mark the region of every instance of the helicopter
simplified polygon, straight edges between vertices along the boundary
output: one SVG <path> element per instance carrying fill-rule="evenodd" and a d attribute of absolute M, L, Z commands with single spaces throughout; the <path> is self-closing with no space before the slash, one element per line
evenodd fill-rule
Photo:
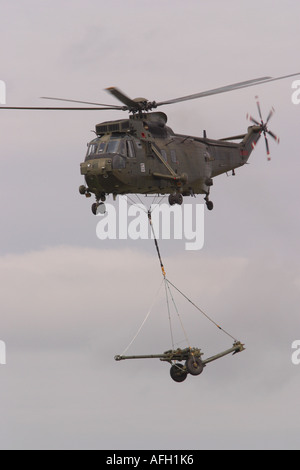
<path fill-rule="evenodd" d="M 116 87 L 106 88 L 107 92 L 122 103 L 122 106 L 104 104 L 50 97 L 43 97 L 43 99 L 54 100 L 93 105 L 87 108 L 81 107 L 0 107 L 0 109 L 31 110 L 67 110 L 84 111 L 113 110 L 130 112 L 126 119 L 103 122 L 95 126 L 96 137 L 89 143 L 85 159 L 80 165 L 81 174 L 85 179 L 85 184 L 79 187 L 80 194 L 90 198 L 93 193 L 96 200 L 92 205 L 92 214 L 97 215 L 99 206 L 104 204 L 108 195 L 113 194 L 114 201 L 118 195 L 140 194 L 145 195 L 167 195 L 170 206 L 182 205 L 184 196 L 204 195 L 207 209 L 211 211 L 214 206 L 209 196 L 216 176 L 230 172 L 234 175 L 236 169 L 243 166 L 247 163 L 261 136 L 264 135 L 267 155 L 270 161 L 269 135 L 279 143 L 279 139 L 268 127 L 269 122 L 274 113 L 273 107 L 266 120 L 263 120 L 260 104 L 257 97 L 258 119 L 248 116 L 252 124 L 244 134 L 214 140 L 207 137 L 206 131 L 199 137 L 174 133 L 167 125 L 168 119 L 164 112 L 154 111 L 159 107 L 250 87 L 300 75 L 296 73 L 275 78 L 268 76 L 245 81 L 183 97 L 157 102 L 142 98 L 131 99 Z"/>

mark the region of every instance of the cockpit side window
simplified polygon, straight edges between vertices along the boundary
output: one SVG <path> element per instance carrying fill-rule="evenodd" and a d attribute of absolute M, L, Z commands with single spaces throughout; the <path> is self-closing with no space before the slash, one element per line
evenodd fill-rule
<path fill-rule="evenodd" d="M 119 136 L 114 135 L 106 136 L 99 137 L 88 144 L 88 148 L 86 158 L 88 160 L 101 158 L 106 156 L 106 154 L 116 154 L 120 155 L 125 158 L 136 158 L 136 153 L 141 146 L 139 141 L 131 139 L 124 135 L 117 135 Z"/>
<path fill-rule="evenodd" d="M 107 149 L 107 153 L 118 153 L 120 143 L 120 139 L 111 139 L 108 144 Z"/>
<path fill-rule="evenodd" d="M 122 139 L 120 143 L 120 145 L 118 153 L 124 156 L 126 156 L 126 143 L 125 139 Z"/>
<path fill-rule="evenodd" d="M 104 153 L 106 145 L 106 142 L 100 142 L 99 146 L 98 151 L 97 153 L 101 154 Z"/>
<path fill-rule="evenodd" d="M 88 151 L 88 155 L 94 154 L 98 153 L 97 152 L 98 143 L 91 143 L 89 146 Z"/>
<path fill-rule="evenodd" d="M 105 154 L 106 142 L 107 141 L 103 141 L 99 139 L 90 142 L 87 153 L 87 157 L 94 158 L 99 158 L 104 152 Z"/>
<path fill-rule="evenodd" d="M 134 149 L 133 142 L 129 140 L 127 140 L 126 143 L 127 156 L 130 158 L 135 158 L 135 153 Z"/>

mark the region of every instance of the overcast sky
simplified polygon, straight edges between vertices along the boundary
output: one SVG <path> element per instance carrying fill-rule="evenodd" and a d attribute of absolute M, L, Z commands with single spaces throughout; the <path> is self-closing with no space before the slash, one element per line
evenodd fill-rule
<path fill-rule="evenodd" d="M 96 236 L 97 219 L 91 213 L 90 202 L 78 194 L 78 186 L 83 183 L 79 169 L 96 123 L 124 117 L 120 112 L 35 112 L 1 111 L 0 118 L 1 251 L 0 256 L 1 301 L 0 338 L 7 346 L 7 366 L 0 366 L 0 449 L 256 449 L 299 448 L 300 420 L 300 366 L 292 365 L 292 342 L 300 338 L 299 190 L 300 106 L 293 105 L 291 79 L 162 108 L 175 132 L 201 136 L 205 128 L 209 137 L 219 138 L 247 131 L 246 112 L 257 115 L 255 97 L 258 93 L 265 117 L 273 105 L 277 109 L 269 127 L 282 138 L 279 146 L 271 141 L 272 162 L 267 162 L 263 140 L 252 155 L 249 165 L 237 171 L 235 177 L 220 176 L 215 181 L 211 196 L 216 209 L 205 213 L 205 245 L 201 251 L 187 252 L 179 241 L 160 243 L 169 279 L 235 337 L 247 345 L 244 353 L 209 364 L 201 377 L 190 377 L 182 384 L 175 384 L 169 377 L 169 365 L 156 361 L 114 362 L 114 355 L 123 352 L 143 321 L 162 280 L 153 242 L 101 241 Z M 45 104 L 38 97 L 49 96 L 117 104 L 103 89 L 116 85 L 133 98 L 140 96 L 160 101 L 266 75 L 279 76 L 300 71 L 298 56 L 300 4 L 295 0 L 212 1 L 180 0 L 83 0 L 0 0 L 1 26 L 0 35 L 1 53 L 0 80 L 5 81 L 7 106 L 36 106 Z M 232 342 L 181 299 L 176 297 L 191 342 L 208 356 L 232 346 Z M 166 305 L 161 295 L 140 335 L 130 349 L 130 353 L 159 353 L 171 347 Z M 202 195 L 195 202 L 203 203 Z"/>

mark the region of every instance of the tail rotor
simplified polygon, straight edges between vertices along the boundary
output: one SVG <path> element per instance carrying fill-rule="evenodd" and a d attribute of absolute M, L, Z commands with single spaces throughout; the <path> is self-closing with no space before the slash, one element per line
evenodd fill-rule
<path fill-rule="evenodd" d="M 280 140 L 278 136 L 276 136 L 273 132 L 268 129 L 268 124 L 273 115 L 275 111 L 274 107 L 271 109 L 267 118 L 265 122 L 263 120 L 261 108 L 258 96 L 256 96 L 256 100 L 260 122 L 252 117 L 252 116 L 248 114 L 247 117 L 250 121 L 261 129 L 260 134 L 263 134 L 265 139 L 266 151 L 269 162 L 271 160 L 269 143 L 267 135 L 269 135 L 279 144 Z"/>

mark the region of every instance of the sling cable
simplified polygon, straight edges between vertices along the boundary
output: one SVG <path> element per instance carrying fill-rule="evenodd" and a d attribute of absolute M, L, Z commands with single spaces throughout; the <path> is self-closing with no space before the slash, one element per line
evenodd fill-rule
<path fill-rule="evenodd" d="M 115 360 L 118 361 L 133 359 L 159 359 L 164 362 L 167 362 L 171 364 L 170 376 L 177 383 L 185 381 L 188 375 L 197 376 L 202 373 L 207 364 L 225 356 L 230 354 L 234 355 L 245 350 L 244 345 L 219 325 L 201 309 L 186 295 L 171 282 L 167 277 L 166 272 L 160 251 L 157 238 L 153 227 L 151 210 L 148 210 L 148 217 L 162 273 L 163 279 L 154 301 L 143 322 L 132 340 L 122 354 L 115 356 Z M 174 289 L 209 321 L 214 325 L 222 332 L 234 341 L 233 346 L 229 349 L 206 359 L 202 359 L 203 354 L 199 348 L 191 347 L 189 341 L 188 337 L 170 287 Z M 164 283 L 172 346 L 172 349 L 161 354 L 126 356 L 125 354 L 138 336 L 145 324 L 154 306 L 155 301 Z M 170 305 L 171 301 L 175 310 L 188 347 L 184 349 L 179 348 L 175 349 L 173 330 L 171 318 Z"/>

